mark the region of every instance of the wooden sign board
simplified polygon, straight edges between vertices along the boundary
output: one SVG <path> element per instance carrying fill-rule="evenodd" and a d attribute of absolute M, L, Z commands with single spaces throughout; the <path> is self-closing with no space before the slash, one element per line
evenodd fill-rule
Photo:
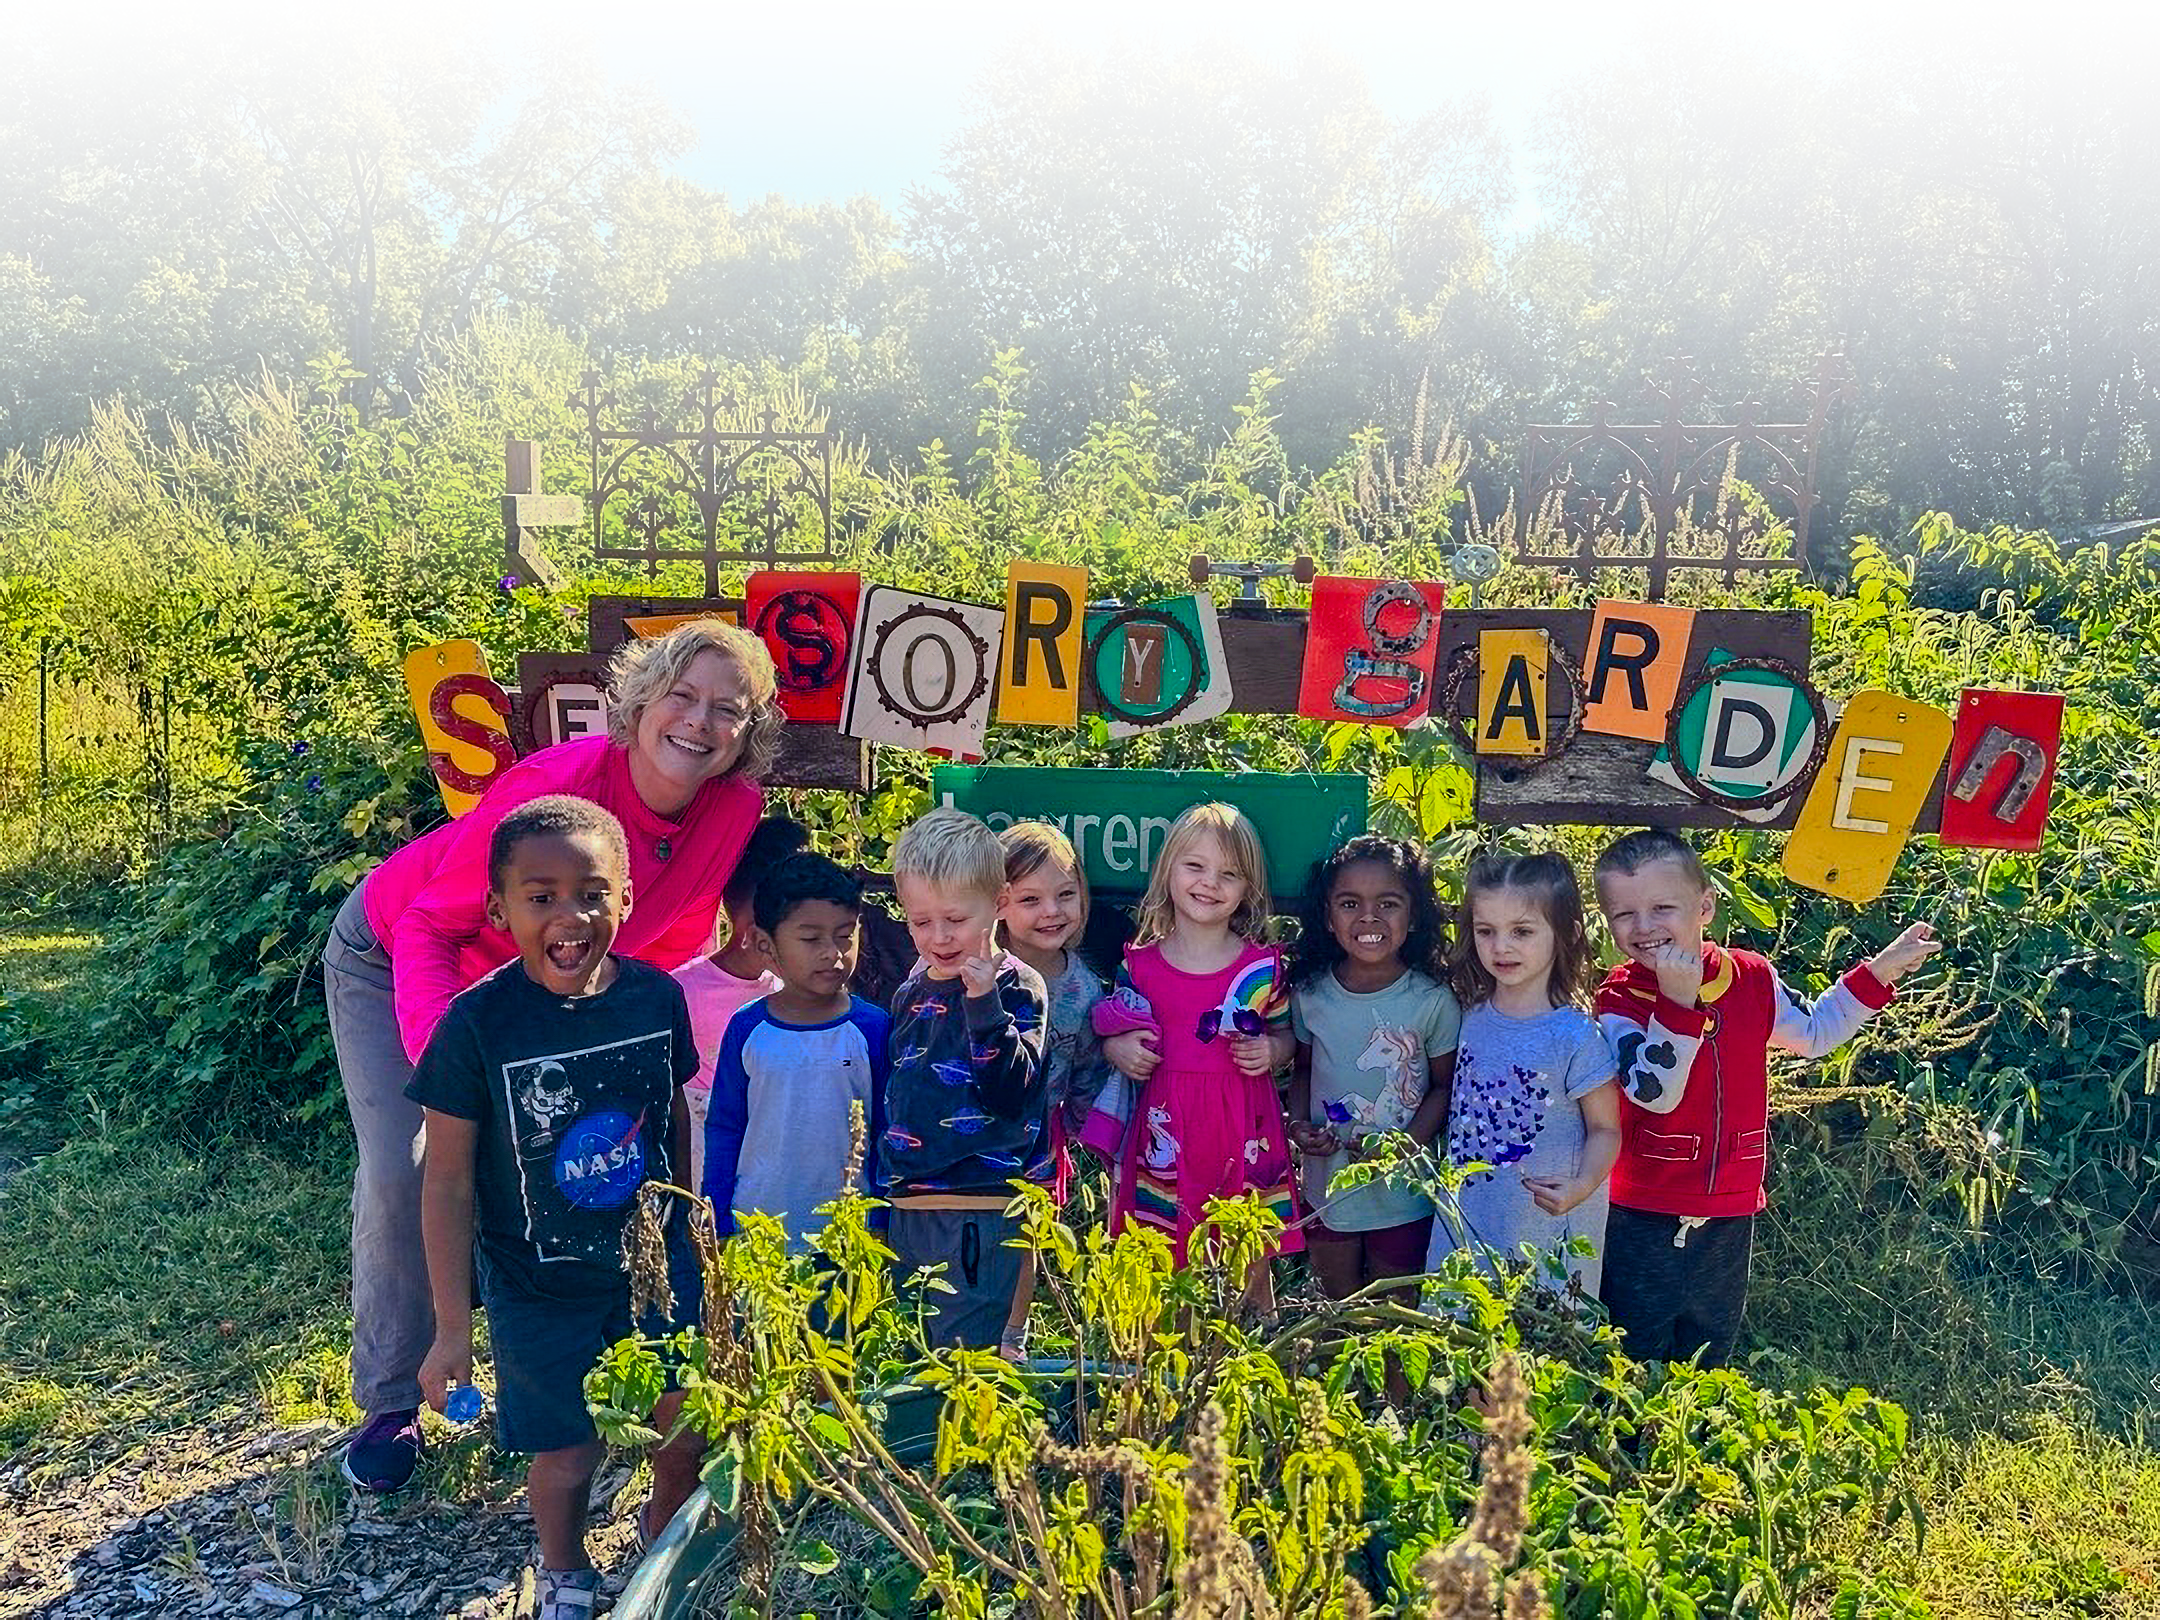
<path fill-rule="evenodd" d="M 1581 731 L 1541 759 L 1482 758 L 1476 763 L 1475 816 L 1480 822 L 1498 825 L 1599 825 L 1637 823 L 1681 827 L 1726 827 L 1735 821 L 1734 813 L 1646 774 L 1660 742 Z M 1455 716 L 1466 730 L 1477 722 L 1477 680 L 1447 681 L 1448 671 L 1472 666 L 1486 630 L 1544 630 L 1550 651 L 1564 655 L 1565 666 L 1549 665 L 1545 691 L 1548 739 L 1564 736 L 1583 697 L 1576 684 L 1590 646 L 1592 611 L 1541 609 L 1456 609 L 1442 619 L 1439 657 L 1443 700 L 1453 698 Z M 1806 613 L 1703 609 L 1694 615 L 1688 651 L 1677 678 L 1682 689 L 1701 672 L 1714 647 L 1739 655 L 1773 658 L 1804 672 L 1811 656 L 1812 618 Z M 1797 794 L 1768 825 L 1789 826 L 1798 813 Z M 1613 675 L 1609 697 L 1618 697 L 1625 684 L 1624 672 Z"/>
<path fill-rule="evenodd" d="M 585 499 L 575 495 L 549 495 L 533 493 L 522 493 L 503 496 L 503 515 L 506 524 L 522 528 L 577 527 L 586 521 Z"/>

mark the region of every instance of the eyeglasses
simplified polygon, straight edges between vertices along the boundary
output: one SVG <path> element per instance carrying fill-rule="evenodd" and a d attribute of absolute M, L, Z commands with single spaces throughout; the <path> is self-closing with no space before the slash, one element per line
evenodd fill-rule
<path fill-rule="evenodd" d="M 1267 1032 L 1267 1021 L 1260 1011 L 1247 1007 L 1239 1007 L 1231 1011 L 1228 1019 L 1234 1035 L 1258 1036 Z M 1222 1031 L 1224 1020 L 1223 1010 L 1218 1006 L 1202 1013 L 1197 1022 L 1195 1038 L 1204 1043 L 1213 1041 Z"/>

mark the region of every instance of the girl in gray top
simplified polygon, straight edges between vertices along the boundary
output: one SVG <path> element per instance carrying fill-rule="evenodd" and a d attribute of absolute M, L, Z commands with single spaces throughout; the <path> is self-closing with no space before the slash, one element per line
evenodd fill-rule
<path fill-rule="evenodd" d="M 1428 1270 L 1454 1249 L 1513 1259 L 1526 1246 L 1547 1257 L 1577 1237 L 1589 1240 L 1592 1254 L 1563 1253 L 1556 1264 L 1591 1297 L 1597 1290 L 1607 1210 L 1606 1183 L 1621 1143 L 1613 1061 L 1588 1011 L 1592 958 L 1574 870 L 1557 854 L 1517 856 L 1489 853 L 1474 858 L 1467 872 L 1458 932 L 1449 960 L 1464 1008 L 1447 1133 L 1449 1162 L 1486 1165 L 1463 1183 L 1457 1211 L 1442 1210 L 1434 1221 Z"/>

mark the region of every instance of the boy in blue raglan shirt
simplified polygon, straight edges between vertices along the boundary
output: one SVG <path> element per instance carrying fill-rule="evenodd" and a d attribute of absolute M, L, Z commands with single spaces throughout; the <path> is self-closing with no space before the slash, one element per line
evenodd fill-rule
<path fill-rule="evenodd" d="M 1014 1178 L 1046 1183 L 1052 1174 L 1043 1047 L 1047 994 L 1040 974 L 995 944 L 994 933 L 1006 881 L 1004 847 L 983 821 L 955 809 L 941 807 L 907 828 L 894 847 L 895 890 L 921 962 L 897 992 L 892 1005 L 891 1051 L 880 1159 L 891 1207 L 888 1237 L 902 1279 L 936 1266 L 952 1292 L 928 1291 L 923 1298 L 932 1344 L 992 1349 L 1000 1343 L 1022 1271 L 1024 1252 L 1007 1246 L 1020 1224 L 1005 1214 Z"/>
<path fill-rule="evenodd" d="M 819 1225 L 815 1210 L 842 1194 L 849 1170 L 852 1106 L 863 1107 L 868 1135 L 863 1185 L 874 1193 L 890 1026 L 885 1010 L 848 992 L 859 949 L 861 883 L 825 856 L 802 851 L 784 859 L 758 880 L 751 903 L 755 950 L 781 985 L 731 1018 L 718 1050 L 705 1135 L 704 1195 L 713 1203 L 718 1234 L 733 1234 L 738 1216 L 755 1211 L 780 1219 L 792 1249 L 802 1251 Z"/>

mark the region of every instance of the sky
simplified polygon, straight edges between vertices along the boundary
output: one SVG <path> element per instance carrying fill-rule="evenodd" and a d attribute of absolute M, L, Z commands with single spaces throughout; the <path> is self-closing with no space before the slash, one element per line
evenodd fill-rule
<path fill-rule="evenodd" d="M 352 6 L 293 5 L 290 0 L 192 0 L 185 8 L 134 0 L 0 0 L 4 33 L 45 37 L 86 68 L 116 52 L 174 53 L 248 39 L 277 39 L 310 52 L 379 44 L 425 52 L 480 42 L 519 73 L 565 58 L 635 94 L 652 94 L 689 121 L 695 142 L 680 164 L 689 177 L 742 203 L 775 192 L 805 202 L 869 194 L 897 207 L 910 186 L 933 182 L 946 144 L 976 110 L 982 73 L 1008 52 L 1028 55 L 1226 49 L 1278 65 L 1325 51 L 1358 65 L 1383 110 L 1408 117 L 1483 95 L 1521 154 L 1529 151 L 1539 115 L 1566 82 L 1647 52 L 1680 59 L 1708 45 L 1761 69 L 1771 87 L 1784 67 L 1835 74 L 1848 65 L 1914 62 L 1962 54 L 2009 63 L 2034 80 L 2130 70 L 2160 45 L 2160 6 L 2057 0 L 2044 10 L 1995 0 L 1816 0 L 1772 6 L 1740 0 L 1543 0 L 1529 7 L 1496 0 L 1303 0 L 1125 0 L 1001 5 L 979 0 L 768 0 L 760 6 L 733 0 L 363 0 Z M 1517 225 L 1536 216 L 1528 158 L 1524 158 Z"/>

